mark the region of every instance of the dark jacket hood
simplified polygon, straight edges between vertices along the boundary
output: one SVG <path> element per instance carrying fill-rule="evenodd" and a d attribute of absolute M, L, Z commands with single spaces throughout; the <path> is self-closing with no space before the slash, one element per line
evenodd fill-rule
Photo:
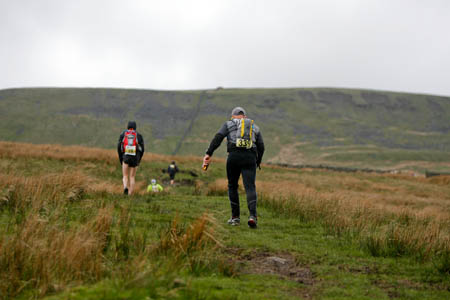
<path fill-rule="evenodd" d="M 129 121 L 127 127 L 127 129 L 131 128 L 135 130 L 136 130 L 136 122 L 134 121 Z"/>

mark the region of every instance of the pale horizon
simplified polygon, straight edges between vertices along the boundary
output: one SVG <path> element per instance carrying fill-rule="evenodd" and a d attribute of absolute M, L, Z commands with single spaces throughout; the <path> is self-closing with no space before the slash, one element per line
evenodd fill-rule
<path fill-rule="evenodd" d="M 35 1 L 20 0 L 0 3 L 0 67 L 0 89 L 44 87 L 73 88 L 115 88 L 175 91 L 226 88 L 336 88 L 378 90 L 394 92 L 450 96 L 448 81 L 450 74 L 450 40 L 446 31 L 450 26 L 450 2 L 441 0 L 421 1 L 356 0 L 282 1 L 197 0 L 188 2 L 179 0 L 161 1 L 148 1 L 136 0 L 125 3 L 115 0 L 65 2 L 53 0 Z"/>

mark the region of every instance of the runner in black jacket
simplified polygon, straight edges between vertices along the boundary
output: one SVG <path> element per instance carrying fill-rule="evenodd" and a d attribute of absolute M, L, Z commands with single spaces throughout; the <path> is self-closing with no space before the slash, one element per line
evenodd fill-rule
<path fill-rule="evenodd" d="M 228 182 L 228 192 L 232 213 L 231 219 L 227 222 L 231 225 L 240 225 L 240 208 L 238 190 L 238 181 L 241 173 L 247 197 L 247 203 L 250 214 L 248 221 L 248 225 L 252 228 L 257 228 L 257 214 L 256 210 L 257 204 L 257 197 L 255 184 L 256 172 L 256 168 L 260 166 L 264 152 L 264 142 L 259 127 L 255 124 L 253 124 L 253 120 L 247 118 L 244 108 L 237 107 L 232 110 L 232 117 L 230 121 L 225 122 L 211 142 L 204 158 L 203 168 L 206 170 L 211 160 L 213 153 L 220 145 L 223 139 L 227 136 L 227 148 L 228 156 L 226 165 Z M 249 125 L 252 129 L 249 137 L 245 142 L 242 138 L 245 130 L 241 127 L 248 128 Z M 242 125 L 242 119 L 246 125 Z"/>
<path fill-rule="evenodd" d="M 122 168 L 123 178 L 124 194 L 129 195 L 133 194 L 135 183 L 135 179 L 137 168 L 144 154 L 144 141 L 142 135 L 137 132 L 136 129 L 136 121 L 129 121 L 127 126 L 128 130 L 132 130 L 136 131 L 137 141 L 136 151 L 135 155 L 130 155 L 124 154 L 124 141 L 126 130 L 120 135 L 118 142 L 117 148 L 120 164 L 121 162 Z"/>
<path fill-rule="evenodd" d="M 170 165 L 169 165 L 167 170 L 170 177 L 170 184 L 173 185 L 174 183 L 175 176 L 179 171 L 178 167 L 175 162 L 176 161 L 172 161 Z"/>

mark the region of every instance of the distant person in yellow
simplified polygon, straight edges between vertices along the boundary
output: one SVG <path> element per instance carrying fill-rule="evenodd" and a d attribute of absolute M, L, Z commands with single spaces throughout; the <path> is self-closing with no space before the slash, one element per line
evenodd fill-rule
<path fill-rule="evenodd" d="M 163 187 L 159 184 L 158 185 L 155 179 L 152 179 L 150 185 L 148 185 L 147 190 L 147 192 L 152 192 L 156 193 L 161 192 L 163 191 Z"/>

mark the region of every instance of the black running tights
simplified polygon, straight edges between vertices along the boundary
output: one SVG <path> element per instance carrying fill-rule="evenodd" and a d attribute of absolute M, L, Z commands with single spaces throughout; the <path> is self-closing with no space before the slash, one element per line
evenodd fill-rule
<path fill-rule="evenodd" d="M 257 217 L 256 206 L 257 208 L 257 197 L 255 184 L 256 172 L 256 154 L 252 151 L 240 151 L 236 152 L 231 152 L 228 154 L 227 165 L 226 164 L 228 183 L 228 192 L 232 213 L 232 217 L 240 217 L 240 209 L 238 187 L 238 181 L 241 174 L 242 176 L 247 198 L 247 203 L 250 215 Z"/>

